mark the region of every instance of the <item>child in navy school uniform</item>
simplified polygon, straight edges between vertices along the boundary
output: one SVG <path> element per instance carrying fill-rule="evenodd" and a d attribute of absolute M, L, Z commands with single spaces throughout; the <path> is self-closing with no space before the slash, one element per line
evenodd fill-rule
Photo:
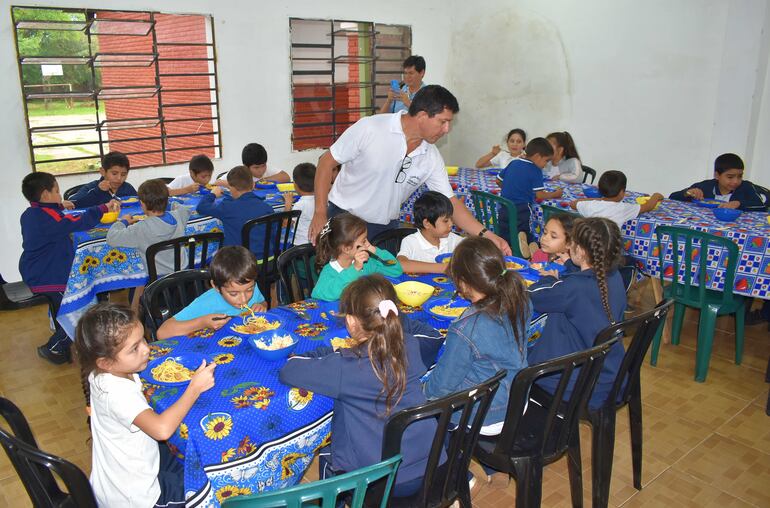
<path fill-rule="evenodd" d="M 136 189 L 126 181 L 130 167 L 128 157 L 119 152 L 110 152 L 103 157 L 100 172 L 101 178 L 83 185 L 69 200 L 76 208 L 84 208 L 109 202 L 112 199 L 137 195 Z"/>
<path fill-rule="evenodd" d="M 381 459 L 381 447 L 385 423 L 391 415 L 403 409 L 424 404 L 426 399 L 422 392 L 420 380 L 434 360 L 443 340 L 438 332 L 425 324 L 398 317 L 395 292 L 391 283 L 379 274 L 360 277 L 345 288 L 339 305 L 348 331 L 357 344 L 351 348 L 335 349 L 324 347 L 290 358 L 280 372 L 281 382 L 334 398 L 330 455 L 322 450 L 319 465 L 321 479 L 378 463 Z M 416 492 L 421 484 L 436 427 L 436 421 L 428 420 L 410 425 L 403 436 L 401 449 L 403 456 L 392 494 L 397 497 L 409 496 Z"/>
<path fill-rule="evenodd" d="M 224 230 L 224 245 L 242 245 L 242 230 L 245 223 L 256 218 L 274 213 L 273 208 L 253 192 L 253 181 L 250 170 L 244 166 L 237 166 L 229 171 L 226 178 L 230 189 L 230 196 L 226 196 L 217 204 L 214 199 L 222 196 L 223 192 L 219 187 L 212 188 L 212 193 L 203 196 L 197 207 L 198 213 L 218 218 L 223 222 Z M 258 257 L 262 255 L 264 242 L 265 230 L 264 226 L 252 228 L 250 248 Z"/>
<path fill-rule="evenodd" d="M 517 228 L 521 253 L 526 257 L 530 257 L 529 243 L 533 240 L 530 231 L 530 224 L 531 207 L 537 199 L 551 199 L 561 197 L 563 191 L 559 189 L 551 192 L 546 191 L 544 182 L 543 169 L 553 155 L 553 149 L 550 143 L 543 138 L 534 138 L 527 144 L 524 157 L 514 159 L 498 174 L 498 183 L 501 188 L 501 196 L 513 202 L 517 210 Z M 501 234 L 502 238 L 508 238 L 510 228 L 506 208 L 499 209 Z"/>
<path fill-rule="evenodd" d="M 45 295 L 51 304 L 55 331 L 46 344 L 37 348 L 38 354 L 43 358 L 55 364 L 59 364 L 69 361 L 69 350 L 72 342 L 56 320 L 72 265 L 75 251 L 70 233 L 89 230 L 98 224 L 104 212 L 109 210 L 118 211 L 121 206 L 115 201 L 86 209 L 82 214 L 64 214 L 61 195 L 54 175 L 44 172 L 35 172 L 26 176 L 22 183 L 22 193 L 30 203 L 30 207 L 23 212 L 20 219 L 23 242 L 23 251 L 19 265 L 19 270 L 25 283 L 29 286 L 32 292 Z"/>
<path fill-rule="evenodd" d="M 769 205 L 767 197 L 754 184 L 747 180 L 743 180 L 744 164 L 742 160 L 738 155 L 731 153 L 726 153 L 716 157 L 714 165 L 714 178 L 696 183 L 685 189 L 671 194 L 670 199 L 685 201 L 711 199 L 722 201 L 721 208 L 731 208 L 746 211 L 757 211 L 762 212 L 767 210 Z"/>
<path fill-rule="evenodd" d="M 560 280 L 547 276 L 529 288 L 530 298 L 535 312 L 549 314 L 540 339 L 529 349 L 529 364 L 535 364 L 592 347 L 597 334 L 608 326 L 622 320 L 626 304 L 626 294 L 618 267 L 622 261 L 622 243 L 618 226 L 610 220 L 602 218 L 581 218 L 575 220 L 571 235 L 570 257 L 572 262 L 581 270 L 564 274 Z M 590 401 L 591 408 L 599 407 L 605 400 L 612 386 L 624 354 L 623 344 L 619 342 L 612 346 L 606 358 Z M 545 377 L 537 383 L 553 394 L 559 379 Z"/>

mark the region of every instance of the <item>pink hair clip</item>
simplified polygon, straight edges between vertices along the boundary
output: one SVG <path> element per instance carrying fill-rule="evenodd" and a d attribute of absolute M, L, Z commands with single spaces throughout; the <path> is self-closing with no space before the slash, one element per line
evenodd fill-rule
<path fill-rule="evenodd" d="M 386 299 L 379 302 L 378 307 L 380 313 L 383 318 L 387 318 L 389 312 L 392 311 L 398 317 L 398 311 L 397 307 L 393 301 L 388 299 Z"/>

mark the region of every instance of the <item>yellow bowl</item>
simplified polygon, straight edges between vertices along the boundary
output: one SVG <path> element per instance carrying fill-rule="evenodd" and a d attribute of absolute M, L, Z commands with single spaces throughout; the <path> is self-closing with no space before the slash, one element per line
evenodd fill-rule
<path fill-rule="evenodd" d="M 281 183 L 277 184 L 277 187 L 280 192 L 290 192 L 295 190 L 295 186 L 294 183 L 290 182 L 288 183 Z"/>
<path fill-rule="evenodd" d="M 454 176 L 458 174 L 459 168 L 458 166 L 446 166 L 446 170 L 448 175 L 450 176 Z"/>
<path fill-rule="evenodd" d="M 646 204 L 648 200 L 649 202 L 650 196 L 640 196 L 636 198 L 636 202 L 640 205 L 643 205 Z M 659 208 L 661 201 L 659 201 L 654 208 L 655 211 Z"/>
<path fill-rule="evenodd" d="M 106 224 L 113 223 L 118 219 L 118 215 L 120 215 L 116 212 L 105 212 L 101 218 L 101 222 Z"/>
<path fill-rule="evenodd" d="M 418 307 L 424 303 L 433 295 L 434 287 L 428 284 L 417 281 L 405 281 L 394 286 L 395 291 L 400 301 L 406 305 L 413 307 Z"/>

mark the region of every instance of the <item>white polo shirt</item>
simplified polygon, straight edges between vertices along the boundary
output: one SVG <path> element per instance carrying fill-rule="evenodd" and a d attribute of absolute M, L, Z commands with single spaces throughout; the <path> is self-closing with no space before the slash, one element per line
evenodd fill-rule
<path fill-rule="evenodd" d="M 622 229 L 624 223 L 639 216 L 641 205 L 633 203 L 593 200 L 579 201 L 576 206 L 577 211 L 584 217 L 596 217 L 605 218 L 613 221 Z"/>
<path fill-rule="evenodd" d="M 438 255 L 453 252 L 457 246 L 464 238 L 451 232 L 447 238 L 440 238 L 438 247 L 434 246 L 424 237 L 419 230 L 403 239 L 397 256 L 404 256 L 413 261 L 417 261 L 433 263 Z"/>
<path fill-rule="evenodd" d="M 112 507 L 153 507 L 160 495 L 158 476 L 160 462 L 158 443 L 132 423 L 138 414 L 149 408 L 142 391 L 140 378 L 136 373 L 131 380 L 104 373 L 96 375 L 92 372 L 88 378 L 91 393 L 92 469 L 90 480 L 99 506 Z"/>
<path fill-rule="evenodd" d="M 399 217 L 401 205 L 418 188 L 424 183 L 431 189 L 451 198 L 454 194 L 450 185 L 442 157 L 435 145 L 424 141 L 408 155 L 412 164 L 404 170 L 405 174 L 401 183 L 394 182 L 405 159 L 406 147 L 406 138 L 401 125 L 401 115 L 407 112 L 380 114 L 362 118 L 348 128 L 330 148 L 330 153 L 335 160 L 343 166 L 329 194 L 329 201 L 370 223 L 385 224 Z"/>

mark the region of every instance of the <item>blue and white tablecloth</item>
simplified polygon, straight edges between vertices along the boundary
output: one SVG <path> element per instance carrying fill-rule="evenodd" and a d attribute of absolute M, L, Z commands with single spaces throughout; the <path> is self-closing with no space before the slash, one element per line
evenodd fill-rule
<path fill-rule="evenodd" d="M 84 232 L 78 232 L 73 235 L 73 242 L 76 247 L 74 258 L 58 318 L 59 322 L 70 337 L 74 337 L 74 331 L 78 320 L 88 307 L 96 303 L 96 295 L 99 293 L 144 285 L 147 281 L 147 271 L 137 249 L 133 248 L 117 248 L 108 246 L 105 239 L 110 225 L 103 225 Z M 222 223 L 217 219 L 197 214 L 194 210 L 202 196 L 197 194 L 169 198 L 170 204 L 175 202 L 192 209 L 193 213 L 184 232 L 188 235 L 222 230 Z M 282 195 L 276 191 L 257 191 L 275 210 L 282 210 L 284 203 Z M 121 208 L 120 215 L 130 214 L 134 215 L 143 214 L 138 203 Z"/>

